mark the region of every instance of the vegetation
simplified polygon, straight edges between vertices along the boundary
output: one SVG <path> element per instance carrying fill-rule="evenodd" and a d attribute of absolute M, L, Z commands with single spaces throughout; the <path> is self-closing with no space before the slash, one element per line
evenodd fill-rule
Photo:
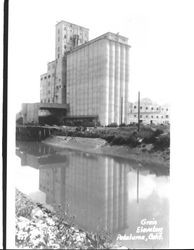
<path fill-rule="evenodd" d="M 169 126 L 154 126 L 146 125 L 148 126 L 141 125 L 139 133 L 136 125 L 131 126 L 127 126 L 123 124 L 116 128 L 116 124 L 111 124 L 107 127 L 89 128 L 82 127 L 78 127 L 73 130 L 67 127 L 55 132 L 55 135 L 60 135 L 80 137 L 95 138 L 101 138 L 107 141 L 111 145 L 125 145 L 131 147 L 136 147 L 139 145 L 149 144 L 153 144 L 153 150 L 160 150 L 162 151 L 170 147 L 170 135 Z"/>

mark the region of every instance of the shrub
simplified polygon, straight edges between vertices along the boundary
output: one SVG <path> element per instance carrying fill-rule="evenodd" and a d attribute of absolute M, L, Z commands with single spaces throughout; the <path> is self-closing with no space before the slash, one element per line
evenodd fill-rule
<path fill-rule="evenodd" d="M 170 147 L 170 136 L 168 133 L 167 135 L 161 136 L 157 138 L 154 144 L 154 149 L 157 150 L 163 150 L 169 147 Z"/>
<path fill-rule="evenodd" d="M 108 125 L 106 126 L 108 127 L 118 127 L 118 124 L 116 123 L 112 123 Z"/>
<path fill-rule="evenodd" d="M 112 145 L 123 145 L 127 144 L 127 139 L 123 137 L 119 136 L 115 136 L 117 137 L 114 137 L 112 141 Z"/>
<path fill-rule="evenodd" d="M 137 135 L 134 134 L 130 135 L 127 139 L 127 145 L 131 146 L 132 147 L 136 147 L 138 145 L 138 141 L 136 136 Z"/>
<path fill-rule="evenodd" d="M 111 143 L 114 139 L 115 138 L 114 135 L 109 135 L 103 138 L 109 143 Z"/>
<path fill-rule="evenodd" d="M 164 131 L 160 129 L 156 129 L 155 133 L 154 131 L 154 136 L 156 137 L 162 134 L 163 132 Z"/>
<path fill-rule="evenodd" d="M 121 127 L 126 127 L 126 124 L 124 123 L 122 123 L 118 126 Z"/>

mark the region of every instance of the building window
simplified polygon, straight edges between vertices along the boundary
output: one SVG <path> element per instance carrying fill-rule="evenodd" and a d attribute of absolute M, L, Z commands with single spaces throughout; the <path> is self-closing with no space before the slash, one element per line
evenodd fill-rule
<path fill-rule="evenodd" d="M 170 116 L 166 115 L 166 119 L 167 118 Z"/>
<path fill-rule="evenodd" d="M 136 117 L 136 115 L 133 116 Z"/>
<path fill-rule="evenodd" d="M 142 109 L 142 106 L 140 106 L 140 109 Z"/>
<path fill-rule="evenodd" d="M 156 109 L 159 110 L 159 108 Z"/>
<path fill-rule="evenodd" d="M 153 116 L 150 117 L 153 118 Z"/>
<path fill-rule="evenodd" d="M 66 37 L 68 36 L 64 35 L 64 39 L 68 38 Z"/>
<path fill-rule="evenodd" d="M 155 117 L 158 118 L 158 116 Z"/>
<path fill-rule="evenodd" d="M 147 114 L 146 117 L 147 118 L 148 118 Z"/>
<path fill-rule="evenodd" d="M 151 109 L 152 110 L 154 110 L 153 106 Z"/>
<path fill-rule="evenodd" d="M 160 117 L 163 118 L 163 116 Z"/>
<path fill-rule="evenodd" d="M 59 35 L 60 31 L 58 28 L 58 33 Z"/>
<path fill-rule="evenodd" d="M 168 109 L 165 110 L 168 111 Z"/>
<path fill-rule="evenodd" d="M 44 78 L 45 79 L 47 79 L 46 75 Z"/>
<path fill-rule="evenodd" d="M 140 115 L 140 118 L 142 118 L 142 115 Z"/>
<path fill-rule="evenodd" d="M 134 109 L 136 109 L 136 106 L 134 106 Z"/>
<path fill-rule="evenodd" d="M 148 107 L 146 107 L 146 110 L 148 110 Z"/>

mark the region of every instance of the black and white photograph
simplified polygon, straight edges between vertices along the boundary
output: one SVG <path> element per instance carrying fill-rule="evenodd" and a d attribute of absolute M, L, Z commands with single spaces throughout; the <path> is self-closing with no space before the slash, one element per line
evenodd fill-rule
<path fill-rule="evenodd" d="M 191 193 L 192 173 L 187 171 L 192 164 L 189 160 L 192 155 L 192 146 L 186 145 L 184 140 L 189 139 L 192 143 L 192 114 L 182 105 L 193 100 L 189 86 L 191 79 L 187 80 L 188 75 L 181 76 L 180 61 L 190 70 L 192 63 L 179 58 L 193 54 L 188 48 L 193 40 L 190 28 L 193 24 L 191 1 L 89 0 L 76 1 L 64 0 L 9 0 L 9 6 L 7 84 L 7 204 L 6 249 L 149 249 L 192 248 L 191 230 L 185 225 L 193 223 L 189 214 L 193 209 L 193 204 L 189 205 L 185 199 L 193 200 Z M 186 146 L 187 158 L 183 157 Z M 190 25 L 181 27 L 186 21 Z M 187 40 L 187 34 L 192 38 Z M 174 184 L 179 186 L 179 191 Z"/>

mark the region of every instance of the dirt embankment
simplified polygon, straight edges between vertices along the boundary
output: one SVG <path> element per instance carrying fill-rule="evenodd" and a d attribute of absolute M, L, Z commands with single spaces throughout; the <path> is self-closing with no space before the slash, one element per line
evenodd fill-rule
<path fill-rule="evenodd" d="M 62 136 L 52 136 L 43 141 L 45 143 L 56 147 L 65 148 L 82 151 L 86 152 L 110 156 L 125 159 L 131 162 L 147 166 L 151 166 L 156 165 L 162 167 L 169 168 L 169 150 L 157 151 L 153 151 L 153 144 L 147 144 L 139 145 L 135 147 L 131 147 L 124 145 L 112 145 L 105 140 L 100 138 L 90 138 Z"/>

